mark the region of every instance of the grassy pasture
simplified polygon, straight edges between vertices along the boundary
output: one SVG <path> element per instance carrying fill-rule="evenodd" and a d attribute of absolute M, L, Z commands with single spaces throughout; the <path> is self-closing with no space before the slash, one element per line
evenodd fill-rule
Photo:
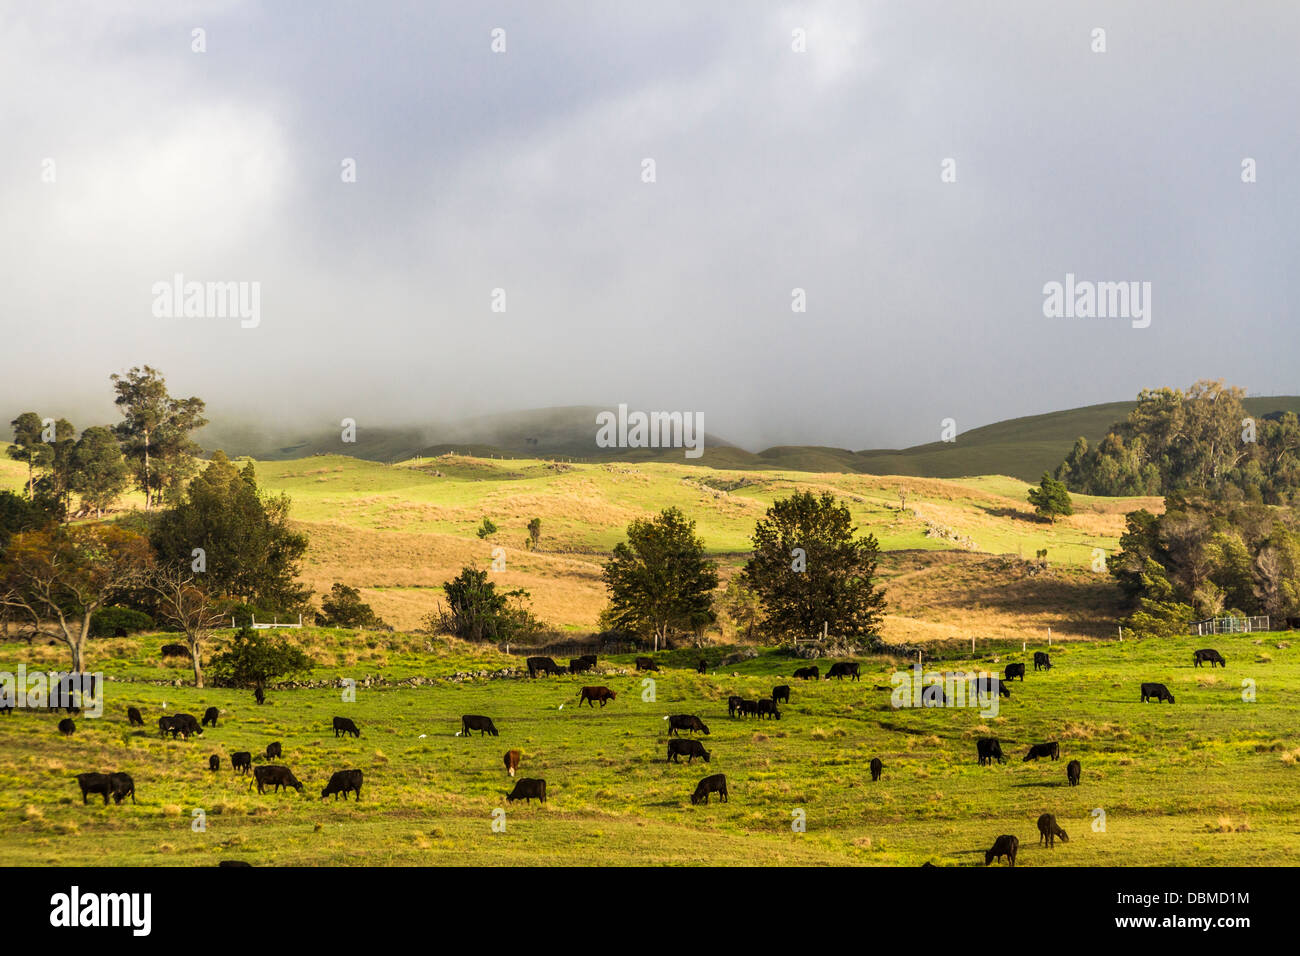
<path fill-rule="evenodd" d="M 694 652 L 667 654 L 653 702 L 642 701 L 642 680 L 626 657 L 602 661 L 605 676 L 447 682 L 416 688 L 358 688 L 356 703 L 343 703 L 337 690 L 274 691 L 259 708 L 248 693 L 146 683 L 187 675 L 183 668 L 156 665 L 159 635 L 96 644 L 109 687 L 103 719 L 77 718 L 78 733 L 67 741 L 56 734 L 54 716 L 18 713 L 0 720 L 0 864 L 208 865 L 227 857 L 265 864 L 720 864 L 983 865 L 983 852 L 1001 832 L 1021 839 L 1020 865 L 1293 864 L 1300 862 L 1300 649 L 1291 633 L 1168 642 L 1078 642 L 1052 648 L 1055 669 L 1015 682 L 995 718 L 967 709 L 891 709 L 887 685 L 895 662 L 864 658 L 862 682 L 782 680 L 800 663 L 772 652 L 704 676 L 693 673 Z M 307 632 L 323 661 L 313 676 L 441 676 L 523 662 L 419 635 L 359 635 Z M 306 792 L 258 796 L 228 765 L 233 750 L 258 751 L 276 740 Z M 667 765 L 664 714 L 697 713 L 710 726 L 708 766 Z M 135 777 L 139 804 L 82 806 L 73 774 L 124 769 Z M 761 695 L 777 683 L 792 683 L 793 696 L 780 721 L 727 718 L 728 694 Z M 159 739 L 155 721 L 165 704 L 167 712 L 222 708 L 221 725 L 188 742 Z M 525 752 L 520 775 L 547 779 L 549 803 L 508 806 L 502 754 L 511 747 Z M 356 767 L 367 775 L 360 803 L 318 799 L 331 771 Z M 730 803 L 691 806 L 688 797 L 698 778 L 715 771 L 728 775 Z M 0 667 L 59 666 L 52 649 L 0 644 Z M 1072 838 L 1052 851 L 1038 848 L 1035 819 L 1052 811 Z M 605 709 L 577 708 L 577 690 L 583 683 L 605 683 L 619 694 Z M 463 713 L 493 716 L 501 737 L 455 737 Z M 999 736 L 1008 761 L 992 768 L 975 765 L 975 737 Z M 1178 699 L 1175 705 L 1139 704 L 1138 683 L 1163 680 Z M 1191 651 L 1214 645 L 1228 658 L 1227 670 L 1193 669 Z M 1062 761 L 1021 762 L 1029 744 L 1060 741 Z M 945 670 L 1033 658 L 1029 650 L 943 664 Z M 351 716 L 363 730 L 360 740 L 332 737 L 333 715 Z M 1083 763 L 1082 785 L 1067 787 L 1064 765 L 1075 757 Z M 126 706 L 139 705 L 149 726 L 128 728 Z M 876 755 L 886 764 L 883 780 L 872 784 L 866 765 Z M 507 808 L 505 833 L 490 831 L 495 808 Z M 1242 701 L 1242 679 L 1256 681 L 1257 701 Z M 807 833 L 790 829 L 795 809 L 806 813 Z M 1106 813 L 1105 832 L 1091 829 L 1095 807 Z M 206 831 L 192 830 L 195 808 L 206 813 Z M 223 757 L 219 773 L 206 769 L 212 752 Z"/>

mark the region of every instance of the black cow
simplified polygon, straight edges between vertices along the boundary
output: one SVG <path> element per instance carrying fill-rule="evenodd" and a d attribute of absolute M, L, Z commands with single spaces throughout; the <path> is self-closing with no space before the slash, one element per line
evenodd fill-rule
<path fill-rule="evenodd" d="M 128 722 L 130 726 L 144 726 L 144 721 L 141 713 L 138 708 L 132 706 L 127 709 Z"/>
<path fill-rule="evenodd" d="M 265 747 L 265 758 L 269 760 L 272 759 L 282 758 L 282 748 L 280 742 L 273 742 Z"/>
<path fill-rule="evenodd" d="M 254 697 L 256 702 L 259 706 L 265 703 L 265 697 L 264 689 L 260 684 L 255 687 Z"/>
<path fill-rule="evenodd" d="M 726 777 L 722 774 L 716 774 L 701 779 L 690 798 L 693 806 L 703 801 L 707 806 L 710 793 L 718 793 L 720 802 L 728 802 L 728 795 Z"/>
<path fill-rule="evenodd" d="M 947 706 L 947 700 L 943 685 L 938 683 L 927 685 L 922 687 L 921 696 L 921 704 L 926 707 Z"/>
<path fill-rule="evenodd" d="M 352 720 L 348 718 L 335 716 L 332 720 L 332 726 L 336 739 L 343 734 L 349 734 L 355 737 L 360 737 L 360 731 Z"/>
<path fill-rule="evenodd" d="M 996 696 L 1011 697 L 1010 689 L 1005 682 L 992 675 L 987 675 L 973 678 L 971 693 L 976 696 L 990 699 Z"/>
<path fill-rule="evenodd" d="M 594 708 L 594 701 L 599 701 L 602 708 L 609 702 L 616 698 L 617 693 L 604 686 L 584 686 L 580 692 L 579 707 L 584 702 Z"/>
<path fill-rule="evenodd" d="M 222 860 L 216 865 L 219 867 L 251 867 L 251 865 L 245 861 L 233 860 Z"/>
<path fill-rule="evenodd" d="M 231 754 L 232 770 L 242 773 L 246 772 L 251 769 L 251 752 L 236 752 Z"/>
<path fill-rule="evenodd" d="M 635 661 L 635 666 L 637 671 L 654 671 L 658 672 L 660 669 L 657 663 L 651 657 L 637 657 Z"/>
<path fill-rule="evenodd" d="M 75 732 L 76 728 L 74 721 L 69 718 L 64 718 L 59 721 L 57 726 L 58 732 L 66 737 L 71 735 Z"/>
<path fill-rule="evenodd" d="M 513 802 L 518 799 L 524 799 L 527 803 L 536 798 L 542 803 L 546 803 L 546 783 L 544 779 L 536 778 L 520 778 L 516 783 L 513 789 L 507 796 L 507 802 Z"/>
<path fill-rule="evenodd" d="M 218 723 L 219 710 L 215 707 L 208 707 L 205 712 L 201 722 L 202 726 L 209 726 L 216 727 Z"/>
<path fill-rule="evenodd" d="M 122 772 L 109 773 L 109 789 L 115 804 L 119 804 L 129 795 L 135 805 L 135 789 L 133 779 L 129 774 Z"/>
<path fill-rule="evenodd" d="M 168 657 L 190 657 L 190 651 L 185 645 L 179 644 L 166 644 L 161 647 L 161 656 L 165 658 Z"/>
<path fill-rule="evenodd" d="M 1025 674 L 1025 663 L 1013 663 L 1007 665 L 1004 671 L 1004 680 L 1009 681 L 1015 678 L 1019 678 L 1023 682 Z"/>
<path fill-rule="evenodd" d="M 817 680 L 821 677 L 817 666 L 810 666 L 796 669 L 793 673 L 793 678 L 804 680 Z"/>
<path fill-rule="evenodd" d="M 775 701 L 771 699 L 758 699 L 757 704 L 756 713 L 758 717 L 768 716 L 777 720 L 781 719 L 781 714 Z"/>
<path fill-rule="evenodd" d="M 1171 704 L 1175 702 L 1174 697 L 1163 683 L 1141 683 L 1141 702 L 1146 702 L 1151 699 L 1161 702 L 1167 701 Z"/>
<path fill-rule="evenodd" d="M 788 705 L 790 698 L 790 687 L 787 685 L 780 685 L 773 688 L 772 695 L 772 700 L 776 702 L 785 701 Z"/>
<path fill-rule="evenodd" d="M 1071 760 L 1067 766 L 1067 778 L 1070 786 L 1075 786 L 1079 784 L 1081 775 L 1081 763 L 1077 760 Z"/>
<path fill-rule="evenodd" d="M 995 758 L 999 763 L 1005 761 L 997 738 L 979 738 L 977 741 L 978 765 L 991 765 Z"/>
<path fill-rule="evenodd" d="M 462 715 L 462 735 L 468 737 L 474 729 L 480 730 L 480 736 L 489 734 L 495 737 L 500 736 L 491 718 L 479 715 Z"/>
<path fill-rule="evenodd" d="M 1226 668 L 1226 661 L 1216 649 L 1201 649 L 1194 651 L 1194 666 L 1200 667 L 1202 663 L 1208 661 L 1213 669 L 1216 664 Z"/>
<path fill-rule="evenodd" d="M 741 707 L 744 699 L 739 696 L 733 695 L 728 697 L 728 706 L 729 716 L 734 717 L 737 713 L 741 711 Z"/>
<path fill-rule="evenodd" d="M 697 731 L 709 736 L 710 731 L 700 718 L 694 715 L 682 715 L 669 715 L 669 736 L 673 736 L 679 731 L 684 730 L 688 732 Z"/>
<path fill-rule="evenodd" d="M 214 772 L 220 770 L 220 759 L 219 755 L 214 754 L 209 757 L 209 769 Z"/>
<path fill-rule="evenodd" d="M 853 681 L 859 681 L 859 664 L 856 662 L 838 662 L 833 664 L 826 675 L 825 679 L 829 680 L 833 677 L 841 680 L 846 676 L 851 676 Z"/>
<path fill-rule="evenodd" d="M 597 660 L 596 655 L 584 655 L 578 658 L 570 660 L 569 669 L 571 674 L 578 674 L 593 670 L 597 664 Z"/>
<path fill-rule="evenodd" d="M 702 675 L 707 674 L 707 661 L 703 658 L 701 658 L 698 663 L 697 668 L 697 673 Z"/>
<path fill-rule="evenodd" d="M 102 794 L 105 806 L 108 802 L 111 788 L 109 775 L 102 773 L 93 772 L 76 775 L 77 780 L 83 796 L 83 805 L 87 804 L 90 793 Z"/>
<path fill-rule="evenodd" d="M 751 699 L 742 699 L 739 705 L 739 711 L 742 716 L 757 716 L 759 713 L 758 701 Z"/>
<path fill-rule="evenodd" d="M 286 766 L 278 765 L 258 766 L 254 771 L 254 781 L 250 781 L 250 788 L 255 781 L 259 795 L 264 793 L 267 786 L 274 786 L 274 792 L 278 792 L 282 788 L 287 789 L 291 787 L 302 793 L 303 786 Z"/>
<path fill-rule="evenodd" d="M 873 782 L 880 780 L 883 768 L 883 763 L 877 756 L 870 761 L 870 771 Z"/>
<path fill-rule="evenodd" d="M 323 799 L 332 794 L 337 798 L 341 793 L 346 803 L 348 793 L 355 791 L 357 801 L 359 801 L 363 778 L 362 770 L 353 769 L 334 772 L 331 777 L 327 786 L 321 790 L 321 798 Z"/>
<path fill-rule="evenodd" d="M 1035 671 L 1041 670 L 1050 670 L 1052 666 L 1049 655 L 1045 652 L 1035 651 L 1033 662 Z"/>
<path fill-rule="evenodd" d="M 536 677 L 538 673 L 555 674 L 562 674 L 565 670 L 551 658 L 543 656 L 537 657 L 528 657 L 526 663 L 530 679 Z"/>
<path fill-rule="evenodd" d="M 1018 838 L 1013 835 L 1002 835 L 997 837 L 992 848 L 985 852 L 986 866 L 991 864 L 994 860 L 1006 856 L 1010 866 L 1014 867 L 1019 844 Z"/>
<path fill-rule="evenodd" d="M 1044 813 L 1038 818 L 1037 825 L 1040 835 L 1040 845 L 1045 842 L 1050 848 L 1054 848 L 1055 839 L 1059 837 L 1062 842 L 1068 842 L 1068 836 L 1065 831 L 1058 826 L 1055 816 L 1049 813 Z"/>
<path fill-rule="evenodd" d="M 674 762 L 679 762 L 679 757 L 683 755 L 688 756 L 688 764 L 696 757 L 702 758 L 706 763 L 710 762 L 711 753 L 704 749 L 702 742 L 692 739 L 670 739 L 668 743 L 667 760 Z"/>
<path fill-rule="evenodd" d="M 1054 761 L 1059 759 L 1059 743 L 1054 741 L 1052 742 L 1037 744 L 1032 744 L 1028 752 L 1021 762 L 1026 762 L 1030 760 L 1036 760 L 1043 757 L 1049 757 Z"/>
<path fill-rule="evenodd" d="M 165 715 L 159 718 L 160 737 L 170 732 L 174 740 L 178 735 L 188 740 L 191 735 L 202 735 L 202 730 L 197 719 L 193 715 L 180 713 L 172 715 Z"/>

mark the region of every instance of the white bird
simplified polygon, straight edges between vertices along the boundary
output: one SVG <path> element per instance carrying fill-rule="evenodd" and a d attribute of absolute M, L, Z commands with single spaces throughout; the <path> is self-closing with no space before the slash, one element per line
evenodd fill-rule
<path fill-rule="evenodd" d="M 421 734 L 418 739 L 424 739 L 428 736 L 425 734 Z"/>
<path fill-rule="evenodd" d="M 561 710 L 563 709 L 564 705 L 563 703 L 559 705 L 558 709 Z"/>

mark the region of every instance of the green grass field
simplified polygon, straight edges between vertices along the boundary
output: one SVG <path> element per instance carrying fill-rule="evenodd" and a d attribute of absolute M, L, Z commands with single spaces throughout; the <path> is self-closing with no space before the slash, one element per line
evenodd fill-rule
<path fill-rule="evenodd" d="M 103 719 L 82 719 L 70 740 L 56 734 L 54 716 L 20 713 L 0 718 L 0 864 L 209 865 L 227 857 L 262 864 L 726 864 L 983 865 L 983 852 L 1001 832 L 1021 838 L 1020 865 L 1276 865 L 1300 863 L 1300 650 L 1292 633 L 1159 642 L 1082 642 L 1052 648 L 1055 669 L 1016 682 L 996 718 L 971 710 L 890 708 L 891 661 L 865 658 L 861 683 L 783 681 L 800 662 L 771 653 L 702 677 L 689 669 L 694 652 L 666 654 L 651 703 L 626 657 L 602 661 L 606 676 L 436 682 L 432 687 L 358 688 L 356 703 L 344 703 L 338 690 L 273 691 L 260 708 L 248 692 L 168 686 L 163 681 L 188 679 L 188 670 L 156 663 L 161 635 L 96 643 L 91 665 L 111 676 Z M 306 631 L 301 635 L 325 663 L 313 677 L 440 677 L 522 661 L 417 635 Z M 258 751 L 276 740 L 306 792 L 257 795 L 228 765 L 233 750 Z M 710 726 L 711 765 L 666 765 L 664 714 L 696 713 Z M 82 805 L 73 774 L 90 771 L 128 771 L 136 780 L 138 805 Z M 776 682 L 794 685 L 781 721 L 727 718 L 728 694 L 765 695 Z M 547 779 L 549 803 L 507 806 L 503 752 L 512 747 L 525 752 L 520 775 Z M 159 739 L 155 720 L 166 712 L 223 709 L 221 725 L 188 742 Z M 347 804 L 317 797 L 332 770 L 353 768 L 365 772 L 363 799 Z M 57 666 L 56 648 L 0 647 L 3 668 Z M 702 775 L 726 773 L 731 801 L 692 807 L 688 795 Z M 1052 811 L 1072 838 L 1052 851 L 1038 848 L 1035 820 Z M 464 712 L 493 716 L 501 737 L 455 737 Z M 576 707 L 577 688 L 603 682 L 619 693 L 604 710 Z M 993 768 L 976 766 L 975 737 L 998 736 L 1009 761 Z M 1145 679 L 1167 682 L 1177 704 L 1139 704 L 1138 684 Z M 1193 669 L 1191 650 L 1216 645 L 1228 660 L 1227 670 Z M 1062 761 L 1021 762 L 1029 743 L 1059 740 Z M 334 715 L 351 716 L 362 728 L 362 739 L 334 739 L 329 724 Z M 1033 645 L 992 662 L 991 649 L 973 663 L 992 668 L 1032 657 Z M 1083 762 L 1082 785 L 1067 787 L 1064 765 L 1072 758 Z M 126 724 L 126 706 L 139 705 L 149 725 L 135 730 Z M 874 755 L 884 760 L 884 778 L 872 784 L 866 765 Z M 506 832 L 492 833 L 493 810 L 505 807 Z M 1255 681 L 1257 701 L 1242 701 L 1242 680 Z M 806 833 L 792 832 L 793 811 L 805 812 Z M 1105 831 L 1093 830 L 1095 808 L 1105 812 Z M 195 809 L 206 814 L 206 830 L 194 831 Z M 206 770 L 212 753 L 223 756 L 219 773 Z"/>

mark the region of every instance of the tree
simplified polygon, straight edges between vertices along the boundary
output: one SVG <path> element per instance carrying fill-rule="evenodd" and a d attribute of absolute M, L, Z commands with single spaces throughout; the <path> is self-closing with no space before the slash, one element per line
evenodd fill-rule
<path fill-rule="evenodd" d="M 102 524 L 40 530 L 14 535 L 0 563 L 0 602 L 37 619 L 52 619 L 59 625 L 56 635 L 71 651 L 72 671 L 84 671 L 86 645 L 94 612 L 109 603 L 115 594 L 140 582 L 153 564 L 147 540 L 142 536 L 115 526 Z"/>
<path fill-rule="evenodd" d="M 337 582 L 332 588 L 330 594 L 322 600 L 322 622 L 323 626 L 354 629 L 371 629 L 382 628 L 386 626 L 367 603 L 362 602 L 359 590 Z"/>
<path fill-rule="evenodd" d="M 485 516 L 476 532 L 477 536 L 481 539 L 485 539 L 495 533 L 498 529 L 496 525 L 487 517 Z"/>
<path fill-rule="evenodd" d="M 802 492 L 775 502 L 757 524 L 753 537 L 753 554 L 744 571 L 744 582 L 758 594 L 765 615 L 761 626 L 770 634 L 791 634 L 810 639 L 821 635 L 824 624 L 831 633 L 848 637 L 865 637 L 875 641 L 885 606 L 885 595 L 874 585 L 879 549 L 873 534 L 857 539 L 848 506 L 837 501 L 829 492 L 817 497 L 810 492 Z"/>
<path fill-rule="evenodd" d="M 50 449 L 43 436 L 44 426 L 41 416 L 35 412 L 28 411 L 21 414 L 10 423 L 14 430 L 14 442 L 7 450 L 8 457 L 26 464 L 28 473 L 28 497 L 33 499 L 35 468 L 44 466 L 48 462 Z"/>
<path fill-rule="evenodd" d="M 1072 502 L 1065 484 L 1052 478 L 1049 472 L 1043 472 L 1039 488 L 1030 488 L 1028 494 L 1028 502 L 1034 506 L 1036 514 L 1041 518 L 1054 522 L 1059 517 L 1073 514 Z"/>
<path fill-rule="evenodd" d="M 534 517 L 529 521 L 527 526 L 528 536 L 528 546 L 529 550 L 535 549 L 540 541 L 542 523 L 540 518 Z"/>
<path fill-rule="evenodd" d="M 161 563 L 168 566 L 192 566 L 201 559 L 206 589 L 215 596 L 227 596 L 258 605 L 265 610 L 289 612 L 305 608 L 311 592 L 298 582 L 299 567 L 308 545 L 307 536 L 293 529 L 289 518 L 290 502 L 287 496 L 267 496 L 260 493 L 251 467 L 239 470 L 218 450 L 204 469 L 190 483 L 178 503 L 156 515 L 149 537 Z"/>
<path fill-rule="evenodd" d="M 200 449 L 190 437 L 191 432 L 208 423 L 202 415 L 206 404 L 196 397 L 178 400 L 170 396 L 160 372 L 148 366 L 132 368 L 126 375 L 111 375 L 117 395 L 116 402 L 125 419 L 113 428 L 128 460 L 132 462 L 136 484 L 144 492 L 146 512 L 162 492 L 169 490 L 175 492 L 194 471 L 193 459 Z"/>
<path fill-rule="evenodd" d="M 678 508 L 668 508 L 652 519 L 636 519 L 627 528 L 627 540 L 616 545 L 611 560 L 604 565 L 603 577 L 610 595 L 610 604 L 604 618 L 614 629 L 653 636 L 656 650 L 674 632 L 696 632 L 716 618 L 712 609 L 712 593 L 718 585 L 717 565 L 706 558 L 703 542 L 695 535 L 695 525 Z"/>
<path fill-rule="evenodd" d="M 255 689 L 259 696 L 259 702 L 266 685 L 273 680 L 305 672 L 314 666 L 314 661 L 300 649 L 282 637 L 270 634 L 266 631 L 245 627 L 236 632 L 227 648 L 213 657 L 210 666 L 215 685 L 220 686 Z"/>
<path fill-rule="evenodd" d="M 93 426 L 85 430 L 72 449 L 71 460 L 71 489 L 77 493 L 86 507 L 95 509 L 97 518 L 115 502 L 126 489 L 130 475 L 130 469 L 111 430 L 103 426 Z"/>
<path fill-rule="evenodd" d="M 191 573 L 176 567 L 163 567 L 155 570 L 146 579 L 146 585 L 156 594 L 159 617 L 182 631 L 192 658 L 195 688 L 203 688 L 202 652 L 204 643 L 210 634 L 224 622 L 224 617 L 205 588 L 199 585 Z"/>
<path fill-rule="evenodd" d="M 737 637 L 743 637 L 747 641 L 752 640 L 755 628 L 761 618 L 762 606 L 757 594 L 743 583 L 742 575 L 735 575 L 728 582 L 721 600 L 722 611 L 730 621 Z"/>
<path fill-rule="evenodd" d="M 499 592 L 485 571 L 466 566 L 455 579 L 444 583 L 447 607 L 429 616 L 425 625 L 431 629 L 441 629 L 462 639 L 476 642 L 491 641 L 517 641 L 534 636 L 541 631 L 541 624 L 526 607 L 528 592 L 521 589 Z"/>

